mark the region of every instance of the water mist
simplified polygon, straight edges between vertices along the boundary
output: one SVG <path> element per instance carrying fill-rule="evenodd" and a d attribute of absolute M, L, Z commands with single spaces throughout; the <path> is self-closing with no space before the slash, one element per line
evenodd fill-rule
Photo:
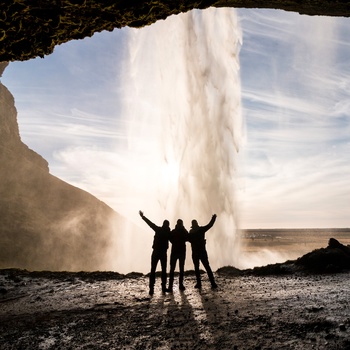
<path fill-rule="evenodd" d="M 241 133 L 241 119 L 239 65 L 239 52 L 241 41 L 241 34 L 235 10 L 231 9 L 209 9 L 204 11 L 196 10 L 160 21 L 149 27 L 129 31 L 128 50 L 123 67 L 123 86 L 122 115 L 127 126 L 127 138 L 124 167 L 127 178 L 123 183 L 129 194 L 129 200 L 121 211 L 138 223 L 146 231 L 141 233 L 124 233 L 123 239 L 119 240 L 118 261 L 128 265 L 128 269 L 148 270 L 153 233 L 137 216 L 139 208 L 156 224 L 161 225 L 164 219 L 169 219 L 172 229 L 178 218 L 182 218 L 188 231 L 192 219 L 197 219 L 200 225 L 207 224 L 215 212 L 218 216 L 215 226 L 207 233 L 207 248 L 213 269 L 226 265 L 235 265 L 239 248 L 239 239 L 236 233 L 238 216 L 235 200 L 235 160 Z M 187 258 L 187 266 L 191 266 L 191 261 Z M 135 265 L 135 255 L 139 262 Z"/>

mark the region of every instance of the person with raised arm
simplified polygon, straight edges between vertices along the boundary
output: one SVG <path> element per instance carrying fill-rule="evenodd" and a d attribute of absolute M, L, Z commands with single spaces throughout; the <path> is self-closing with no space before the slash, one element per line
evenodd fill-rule
<path fill-rule="evenodd" d="M 173 289 L 174 276 L 177 260 L 179 261 L 179 289 L 184 292 L 185 288 L 183 283 L 184 277 L 184 269 L 186 254 L 186 241 L 188 241 L 188 232 L 183 224 L 183 220 L 178 219 L 175 228 L 171 231 L 170 235 L 170 239 L 169 239 L 172 244 L 170 259 L 170 267 L 169 286 L 167 290 L 168 292 L 172 293 Z"/>
<path fill-rule="evenodd" d="M 162 226 L 157 226 L 146 217 L 140 209 L 139 214 L 144 221 L 155 231 L 155 233 L 152 246 L 153 250 L 151 257 L 151 270 L 149 280 L 149 294 L 152 295 L 154 294 L 155 277 L 156 269 L 159 260 L 161 264 L 161 278 L 162 292 L 165 293 L 166 291 L 166 285 L 167 275 L 166 271 L 167 261 L 167 251 L 169 244 L 170 225 L 168 220 L 164 220 Z"/>
<path fill-rule="evenodd" d="M 191 244 L 192 252 L 192 258 L 194 266 L 196 278 L 196 283 L 195 288 L 200 289 L 202 286 L 199 266 L 201 261 L 208 275 L 211 284 L 212 290 L 218 287 L 215 281 L 214 276 L 209 263 L 208 256 L 206 249 L 206 243 L 205 234 L 214 224 L 217 217 L 215 213 L 208 224 L 204 226 L 199 226 L 197 220 L 192 220 L 191 230 L 189 232 L 189 240 Z"/>

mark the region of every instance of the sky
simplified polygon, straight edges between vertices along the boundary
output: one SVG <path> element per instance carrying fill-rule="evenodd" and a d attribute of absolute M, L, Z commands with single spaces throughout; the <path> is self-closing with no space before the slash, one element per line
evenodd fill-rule
<path fill-rule="evenodd" d="M 236 194 L 241 228 L 295 228 L 350 227 L 350 45 L 348 38 L 350 18 L 310 17 L 282 11 L 237 9 L 243 38 L 240 53 L 241 102 L 244 127 L 236 164 Z M 129 127 L 120 117 L 121 108 L 118 103 L 123 93 L 123 63 L 129 28 L 94 34 L 92 38 L 67 43 L 57 47 L 52 55 L 23 62 L 12 62 L 3 74 L 2 82 L 14 95 L 18 112 L 18 120 L 21 137 L 24 142 L 47 160 L 52 174 L 93 194 L 121 213 L 134 198 L 121 195 L 124 185 L 118 178 L 125 170 L 121 155 L 126 142 L 125 130 Z M 121 149 L 120 156 L 116 154 L 115 149 Z"/>

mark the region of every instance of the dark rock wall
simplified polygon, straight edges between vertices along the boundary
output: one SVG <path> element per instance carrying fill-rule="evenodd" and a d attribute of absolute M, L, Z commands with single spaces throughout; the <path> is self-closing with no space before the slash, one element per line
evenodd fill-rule
<path fill-rule="evenodd" d="M 48 171 L 48 163 L 39 155 L 30 149 L 23 143 L 21 142 L 17 120 L 17 111 L 15 107 L 14 99 L 12 95 L 5 86 L 0 83 L 0 154 L 9 153 L 15 153 L 23 159 L 27 159 L 38 167 Z M 7 64 L 3 63 L 0 63 L 0 78 L 2 72 L 5 68 Z M 2 168 L 3 164 L 1 164 Z"/>
<path fill-rule="evenodd" d="M 0 62 L 0 79 L 2 76 L 2 74 L 6 67 L 7 67 L 9 63 L 7 62 Z"/>
<path fill-rule="evenodd" d="M 21 141 L 18 129 L 17 118 L 17 113 L 12 95 L 5 86 L 0 83 L 0 268 L 16 267 L 32 270 L 69 270 L 73 271 L 110 269 L 109 254 L 112 244 L 114 232 L 113 228 L 117 228 L 117 222 L 122 223 L 124 219 L 105 204 L 90 194 L 66 183 L 50 174 L 46 160 L 30 149 Z M 5 68 L 6 64 L 0 64 L 0 72 Z"/>
<path fill-rule="evenodd" d="M 56 45 L 75 39 L 81 39 L 104 30 L 111 31 L 115 28 L 120 28 L 125 26 L 140 27 L 151 24 L 158 20 L 163 19 L 171 15 L 197 8 L 203 9 L 211 6 L 220 7 L 271 8 L 287 10 L 311 15 L 350 16 L 350 0 L 335 1 L 329 0 L 311 0 L 307 1 L 293 0 L 271 0 L 267 1 L 257 0 L 205 0 L 201 1 L 175 0 L 149 0 L 145 1 L 135 0 L 33 0 L 3 0 L 0 4 L 0 61 L 26 60 L 38 56 L 42 57 L 51 53 Z"/>

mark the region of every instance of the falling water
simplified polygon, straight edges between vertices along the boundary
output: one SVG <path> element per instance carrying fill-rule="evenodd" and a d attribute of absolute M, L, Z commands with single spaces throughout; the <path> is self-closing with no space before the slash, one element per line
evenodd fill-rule
<path fill-rule="evenodd" d="M 124 66 L 122 113 L 128 126 L 125 171 L 128 179 L 124 184 L 128 189 L 130 201 L 124 205 L 134 211 L 135 220 L 147 231 L 151 231 L 137 216 L 138 209 L 142 209 L 147 217 L 160 226 L 164 219 L 169 219 L 173 228 L 178 218 L 183 218 L 186 229 L 190 229 L 191 220 L 196 218 L 201 226 L 207 224 L 215 212 L 218 216 L 216 223 L 206 236 L 208 253 L 214 269 L 224 265 L 235 265 L 240 242 L 236 233 L 238 225 L 238 214 L 235 199 L 235 160 L 241 133 L 241 119 L 239 65 L 239 50 L 241 42 L 241 34 L 235 10 L 229 9 L 211 9 L 203 11 L 198 10 L 172 17 L 140 30 L 129 30 L 128 51 Z M 147 262 L 143 262 L 148 267 L 152 232 L 148 234 L 146 244 L 145 238 L 127 233 L 123 240 L 125 247 L 118 252 L 128 251 L 139 244 L 139 255 L 146 251 Z M 130 266 L 133 270 L 141 267 Z M 123 262 L 128 259 L 126 253 Z"/>

